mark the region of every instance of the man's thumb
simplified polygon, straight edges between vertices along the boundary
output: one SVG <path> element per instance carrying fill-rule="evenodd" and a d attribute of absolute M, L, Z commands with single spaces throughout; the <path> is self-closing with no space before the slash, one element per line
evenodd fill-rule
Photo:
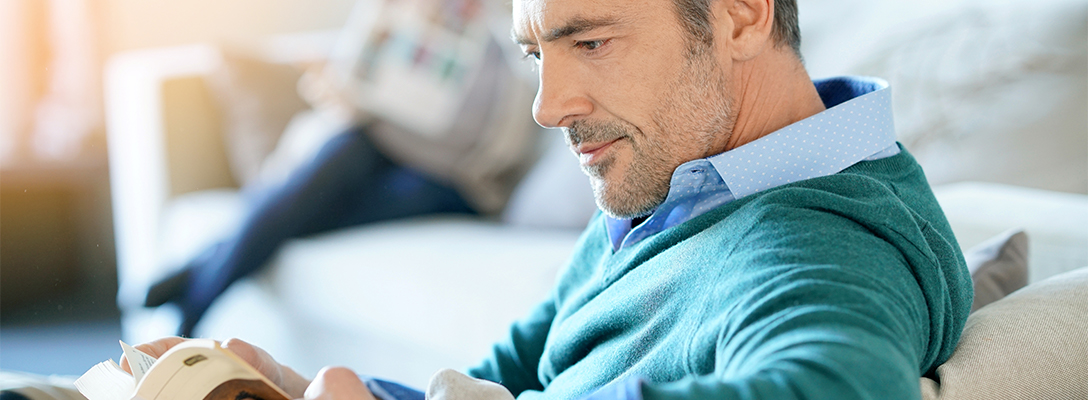
<path fill-rule="evenodd" d="M 221 346 L 231 351 L 255 368 L 259 372 L 275 383 L 280 384 L 282 379 L 281 372 L 277 364 L 272 357 L 261 349 L 237 338 L 230 338 L 223 342 Z"/>

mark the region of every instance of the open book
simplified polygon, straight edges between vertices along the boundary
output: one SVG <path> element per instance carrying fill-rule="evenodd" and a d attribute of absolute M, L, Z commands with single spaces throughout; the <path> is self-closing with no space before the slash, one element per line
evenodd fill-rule
<path fill-rule="evenodd" d="M 95 365 L 74 382 L 77 389 L 90 400 L 292 400 L 290 396 L 247 363 L 232 352 L 221 347 L 214 340 L 190 340 L 177 345 L 157 359 L 121 342 L 124 353 L 134 374 L 127 373 L 112 359 Z"/>

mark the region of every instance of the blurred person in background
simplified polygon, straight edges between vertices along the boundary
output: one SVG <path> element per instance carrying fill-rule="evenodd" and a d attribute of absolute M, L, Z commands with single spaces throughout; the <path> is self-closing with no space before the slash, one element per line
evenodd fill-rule
<path fill-rule="evenodd" d="M 400 1 L 364 0 L 359 2 L 337 41 L 337 46 L 328 64 L 308 70 L 299 83 L 299 92 L 314 110 L 295 116 L 269 161 L 277 164 L 267 170 L 289 171 L 280 179 L 265 179 L 266 184 L 246 188 L 249 210 L 235 233 L 208 248 L 177 271 L 156 283 L 148 292 L 144 305 L 153 307 L 172 302 L 181 308 L 183 319 L 178 335 L 189 336 L 213 301 L 235 281 L 261 269 L 286 240 L 351 226 L 435 213 L 489 215 L 501 210 L 517 182 L 534 160 L 537 128 L 528 112 L 535 82 L 518 75 L 517 48 L 508 42 L 509 8 L 479 0 L 434 0 Z M 314 153 L 299 144 L 315 139 L 291 137 L 315 133 L 329 137 Z"/>

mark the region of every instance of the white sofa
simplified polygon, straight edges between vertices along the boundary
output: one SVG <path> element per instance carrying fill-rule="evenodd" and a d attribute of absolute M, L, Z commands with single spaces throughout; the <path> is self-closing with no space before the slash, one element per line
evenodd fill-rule
<path fill-rule="evenodd" d="M 239 282 L 216 302 L 196 331 L 201 337 L 242 337 L 267 349 L 281 361 L 311 375 L 324 365 L 336 364 L 421 387 L 439 367 L 469 367 L 485 353 L 492 342 L 504 335 L 507 324 L 546 296 L 558 268 L 565 262 L 579 235 L 578 221 L 584 221 L 592 205 L 586 183 L 562 148 L 552 146 L 512 207 L 535 210 L 541 219 L 564 218 L 561 229 L 530 221 L 503 221 L 438 216 L 353 228 L 289 242 L 261 275 Z M 115 57 L 107 68 L 107 106 L 111 170 L 124 340 L 136 343 L 173 333 L 179 314 L 169 306 L 146 310 L 140 306 L 148 284 L 178 266 L 214 240 L 230 232 L 240 216 L 241 200 L 227 171 L 216 107 L 202 79 L 222 61 L 214 45 L 138 51 Z M 1059 119 L 1073 129 L 1055 132 L 1040 143 L 1022 123 L 1023 109 L 1012 115 L 965 107 L 960 114 L 933 119 L 919 107 L 933 96 L 964 95 L 957 98 L 968 103 L 972 75 L 957 72 L 959 80 L 937 84 L 897 70 L 890 73 L 894 92 L 911 94 L 911 98 L 896 97 L 896 109 L 918 119 L 896 121 L 904 142 L 911 147 L 938 185 L 935 189 L 964 249 L 1013 227 L 1025 227 L 1031 239 L 1031 282 L 1088 264 L 1088 137 L 1085 106 L 1083 65 L 1073 64 L 1045 76 L 1019 75 L 1003 88 L 1031 96 L 1063 77 L 1075 83 L 1060 94 L 1077 102 L 1071 114 L 1067 103 L 1052 109 L 1033 107 L 1035 121 Z M 835 46 L 837 25 L 824 23 L 836 13 L 809 11 L 806 57 L 813 70 L 882 75 L 889 72 L 874 60 L 896 51 L 923 51 L 915 46 L 889 48 L 875 45 L 913 36 L 905 27 L 896 37 L 888 26 L 864 25 L 882 39 L 855 45 L 860 53 L 844 59 Z M 1077 2 L 1048 1 L 1074 12 L 1073 33 L 1084 31 L 1086 9 Z M 1016 107 L 1035 100 L 1005 95 L 1000 103 L 983 93 L 986 107 Z M 1062 148 L 1059 167 L 1041 149 Z M 927 16 L 899 17 L 894 26 L 908 26 Z M 1083 59 L 1083 35 L 1067 57 Z M 1009 143 L 1022 143 L 1027 155 L 1008 150 Z M 821 3 L 801 1 L 802 15 Z M 1003 115 L 1018 120 L 998 131 Z M 1009 160 L 990 169 L 986 163 L 996 158 Z M 981 2 L 959 1 L 965 11 Z M 982 180 L 999 183 L 955 183 L 964 180 Z M 866 12 L 888 14 L 888 7 Z M 1048 178 L 1030 182 L 1031 175 Z"/>
<path fill-rule="evenodd" d="M 508 323 L 545 297 L 556 272 L 566 260 L 585 223 L 595 210 L 588 183 L 556 133 L 541 160 L 559 168 L 538 168 L 525 177 L 536 184 L 520 188 L 510 208 L 533 212 L 508 213 L 503 220 L 454 216 L 435 216 L 349 229 L 290 242 L 276 256 L 264 275 L 238 283 L 216 302 L 196 331 L 205 337 L 242 337 L 261 345 L 285 362 L 310 375 L 326 364 L 343 364 L 419 385 L 441 366 L 463 366 L 485 352 L 493 341 L 502 336 Z M 205 79 L 225 61 L 220 50 L 208 44 L 135 51 L 110 59 L 107 73 L 111 175 L 120 278 L 118 303 L 121 308 L 124 340 L 138 343 L 175 333 L 180 313 L 171 305 L 149 310 L 141 306 L 147 286 L 233 230 L 243 215 L 243 195 L 234 184 L 222 137 L 222 115 Z M 279 51 L 282 63 L 293 62 L 290 52 Z M 537 198 L 541 190 L 548 192 L 549 199 Z"/>

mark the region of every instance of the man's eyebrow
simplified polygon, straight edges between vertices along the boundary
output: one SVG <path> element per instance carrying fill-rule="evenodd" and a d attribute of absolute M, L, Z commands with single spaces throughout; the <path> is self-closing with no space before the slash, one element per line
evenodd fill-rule
<path fill-rule="evenodd" d="M 527 46 L 537 44 L 533 40 L 525 36 L 520 35 L 513 29 L 511 29 L 511 37 L 513 41 L 519 45 Z"/>
<path fill-rule="evenodd" d="M 602 27 L 610 26 L 619 23 L 619 19 L 614 17 L 587 18 L 581 17 L 574 17 L 561 26 L 550 30 L 545 33 L 541 39 L 545 42 L 552 42 L 566 37 Z M 527 37 L 519 35 L 516 31 L 511 33 L 514 41 L 521 45 L 537 45 L 535 41 Z"/>

